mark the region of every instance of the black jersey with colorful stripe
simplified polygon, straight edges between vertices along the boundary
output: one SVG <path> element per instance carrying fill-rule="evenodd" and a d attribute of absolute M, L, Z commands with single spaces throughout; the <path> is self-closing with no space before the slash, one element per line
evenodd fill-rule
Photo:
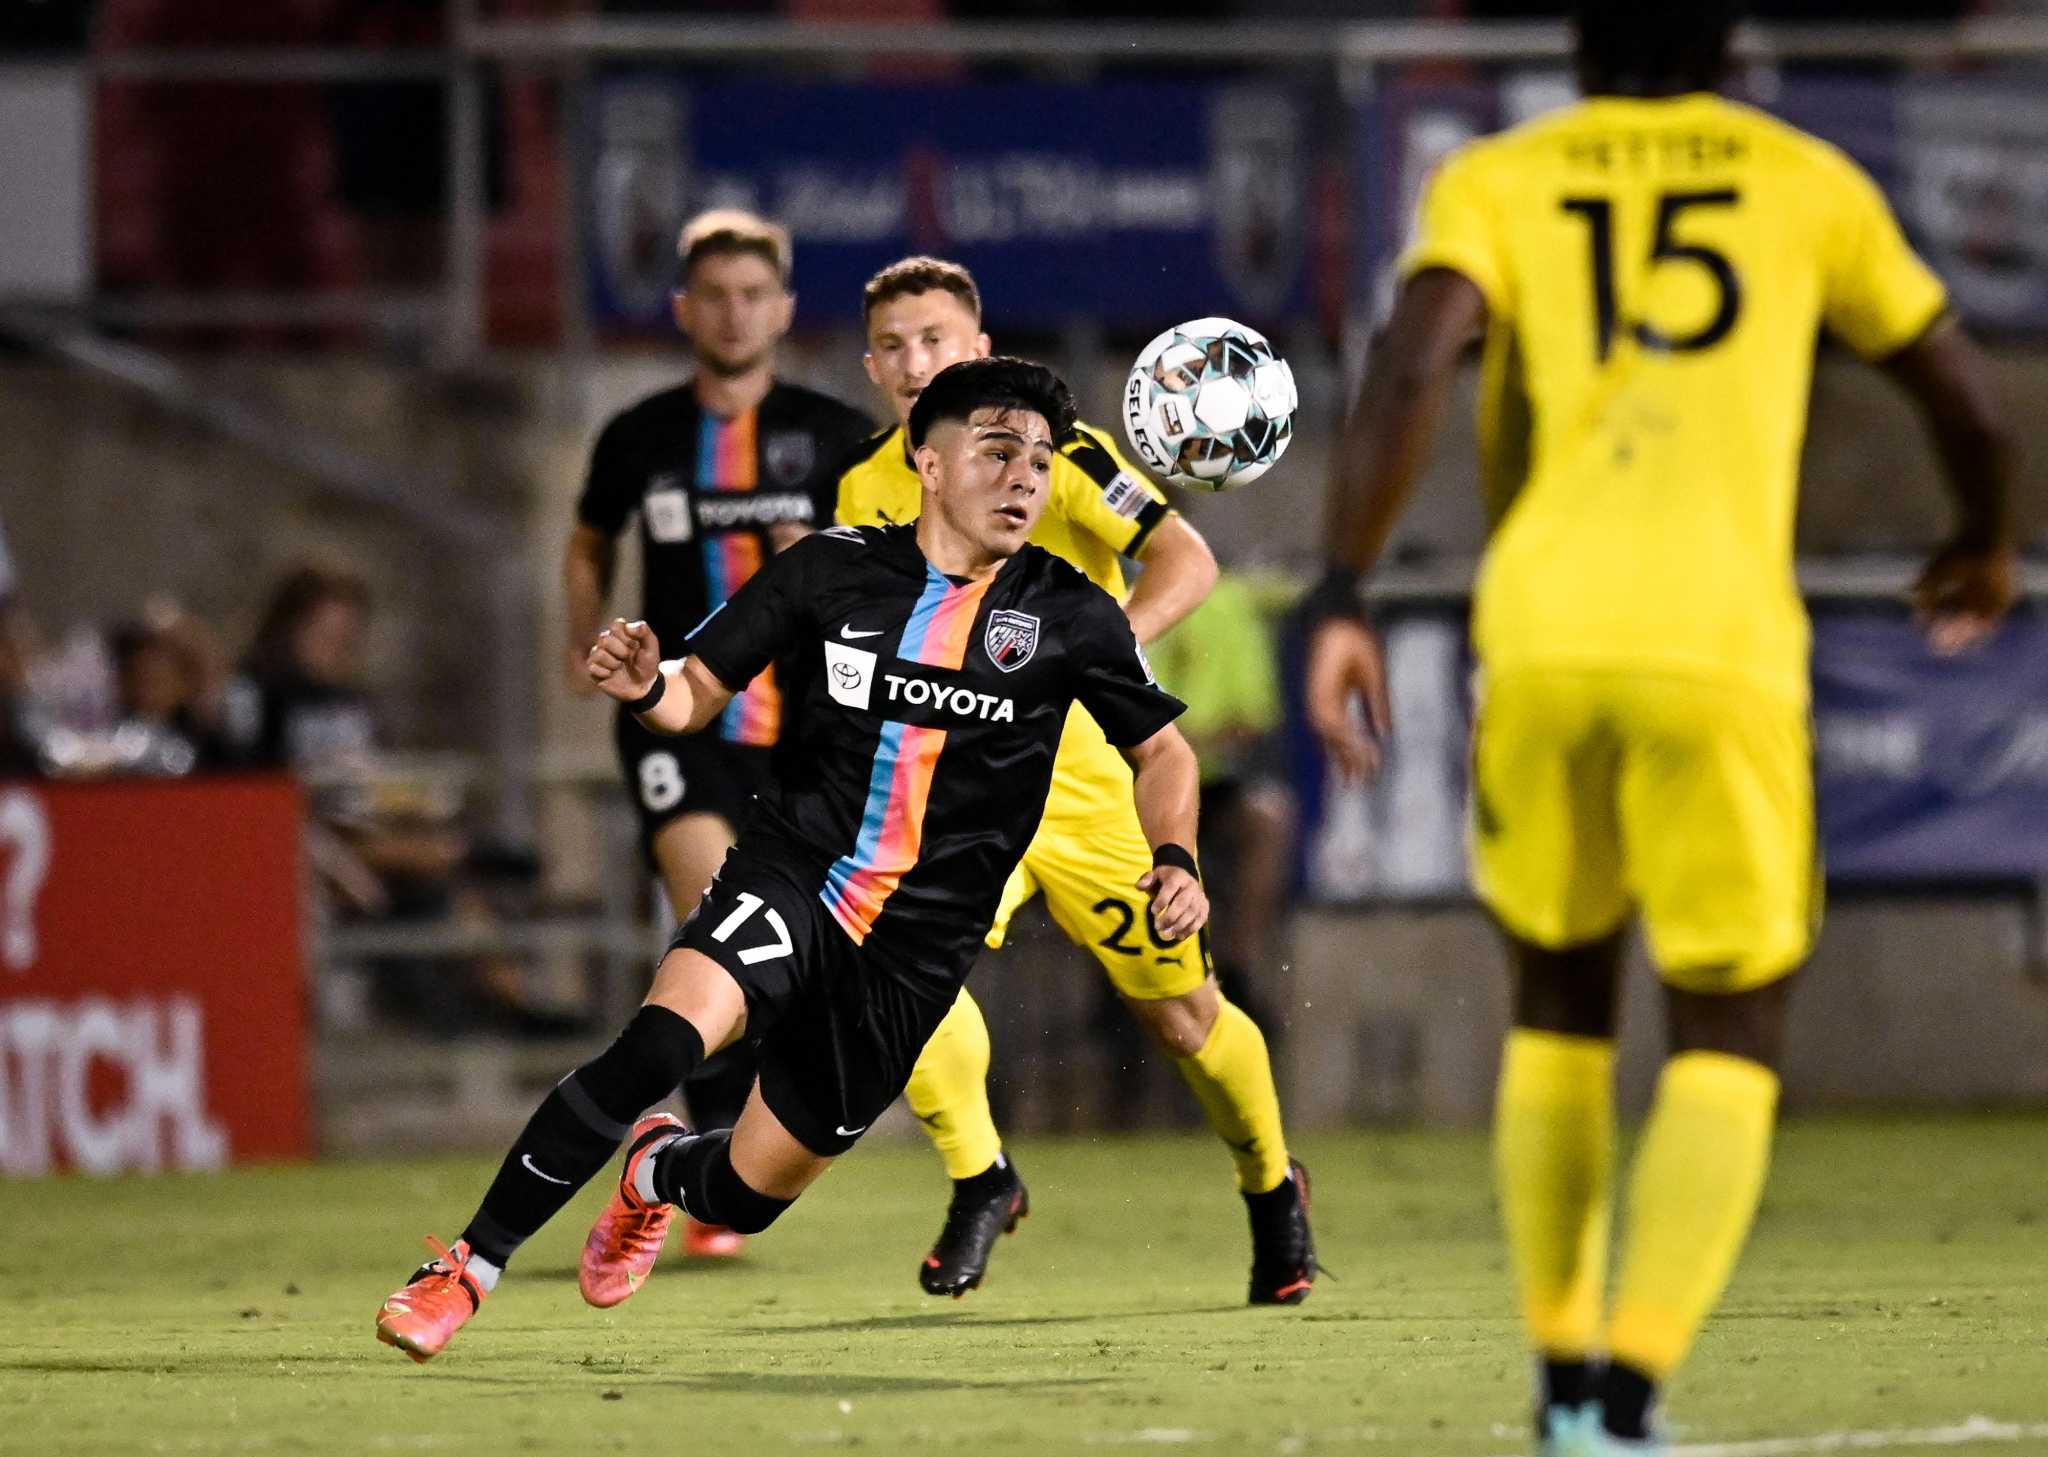
<path fill-rule="evenodd" d="M 642 553 L 643 616 L 662 641 L 675 642 L 743 585 L 774 554 L 769 532 L 777 525 L 826 526 L 833 516 L 839 463 L 872 429 L 867 416 L 822 394 L 777 381 L 756 408 L 729 419 L 705 411 L 689 383 L 653 394 L 615 417 L 597 439 L 577 513 L 582 523 L 615 538 L 637 512 Z M 735 743 L 769 745 L 778 737 L 782 705 L 773 672 L 765 672 L 739 694 L 712 732 Z"/>
<path fill-rule="evenodd" d="M 1118 603 L 1067 563 L 1029 544 L 982 580 L 960 581 L 939 573 L 918 549 L 914 527 L 839 527 L 808 538 L 779 555 L 691 636 L 686 647 L 722 684 L 746 683 L 768 662 L 781 662 L 791 707 L 774 789 L 763 796 L 742 840 L 775 840 L 794 871 L 816 879 L 820 898 L 852 940 L 935 976 L 963 978 L 997 907 L 1003 885 L 1037 828 L 1069 706 L 1078 699 L 1116 746 L 1136 745 L 1172 721 L 1184 705 L 1158 687 Z"/>

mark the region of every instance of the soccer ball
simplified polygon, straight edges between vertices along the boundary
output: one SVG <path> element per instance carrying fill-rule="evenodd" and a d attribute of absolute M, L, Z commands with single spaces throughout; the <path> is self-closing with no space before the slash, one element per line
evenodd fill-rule
<path fill-rule="evenodd" d="M 1178 484 L 1198 490 L 1221 491 L 1252 483 L 1266 473 L 1286 449 L 1298 400 L 1291 370 L 1261 333 L 1231 319 L 1212 317 L 1186 322 L 1162 333 L 1142 350 L 1128 377 L 1124 400 L 1124 424 L 1129 443 L 1150 470 Z"/>

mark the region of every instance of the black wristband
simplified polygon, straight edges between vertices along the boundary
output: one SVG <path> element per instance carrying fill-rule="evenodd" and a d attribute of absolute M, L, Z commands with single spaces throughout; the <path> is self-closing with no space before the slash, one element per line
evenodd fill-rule
<path fill-rule="evenodd" d="M 642 696 L 626 705 L 629 711 L 637 715 L 649 713 L 661 702 L 666 690 L 666 673 L 658 670 L 653 686 Z"/>
<path fill-rule="evenodd" d="M 1177 843 L 1169 842 L 1153 848 L 1153 863 L 1154 867 L 1171 866 L 1183 869 L 1199 878 L 1199 870 L 1194 856 L 1187 848 Z"/>
<path fill-rule="evenodd" d="M 1366 616 L 1360 593 L 1363 575 L 1348 566 L 1331 565 L 1300 601 L 1299 610 L 1303 626 L 1310 631 L 1326 619 L 1337 618 L 1364 621 Z"/>

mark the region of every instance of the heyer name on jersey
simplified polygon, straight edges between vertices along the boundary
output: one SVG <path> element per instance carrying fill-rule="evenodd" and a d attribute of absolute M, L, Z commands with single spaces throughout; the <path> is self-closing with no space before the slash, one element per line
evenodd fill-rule
<path fill-rule="evenodd" d="M 976 691 L 967 687 L 941 684 L 918 678 L 885 673 L 883 677 L 888 700 L 919 706 L 930 706 L 942 711 L 995 723 L 1013 722 L 1015 717 L 1014 700 Z"/>

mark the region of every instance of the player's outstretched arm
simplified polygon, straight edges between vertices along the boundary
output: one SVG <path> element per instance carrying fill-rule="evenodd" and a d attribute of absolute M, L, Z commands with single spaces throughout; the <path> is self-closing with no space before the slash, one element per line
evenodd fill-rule
<path fill-rule="evenodd" d="M 1154 868 L 1139 880 L 1137 887 L 1150 895 L 1153 926 L 1162 942 L 1172 944 L 1198 932 L 1208 919 L 1208 899 L 1194 868 L 1193 853 L 1197 831 L 1199 779 L 1197 757 L 1177 728 L 1170 724 L 1140 742 L 1121 751 L 1135 772 L 1134 797 L 1141 825 L 1155 856 Z"/>
<path fill-rule="evenodd" d="M 1483 333 L 1488 308 L 1477 284 L 1448 268 L 1427 268 L 1408 280 L 1400 290 L 1392 316 L 1374 347 L 1358 399 L 1344 425 L 1326 503 L 1327 540 L 1332 563 L 1362 575 L 1376 564 L 1427 460 L 1460 354 Z"/>
<path fill-rule="evenodd" d="M 1996 403 L 1985 359 L 1952 315 L 1939 321 L 1914 342 L 1885 361 L 1886 370 L 1913 396 L 1935 440 L 1948 489 L 1958 508 L 1956 531 L 1937 551 L 1915 585 L 1914 602 L 1933 647 L 1943 654 L 1962 650 L 1987 637 L 2010 608 L 2016 592 L 2017 557 L 2012 543 L 2011 504 L 2016 449 Z"/>
<path fill-rule="evenodd" d="M 1141 545 L 1137 557 L 1144 567 L 1124 609 L 1140 645 L 1149 645 L 1194 611 L 1213 589 L 1218 577 L 1218 566 L 1211 549 L 1198 530 L 1177 514 L 1162 519 Z"/>
<path fill-rule="evenodd" d="M 1325 507 L 1330 566 L 1308 602 L 1310 645 L 1306 687 L 1310 723 L 1345 776 L 1363 780 L 1378 770 L 1381 743 L 1392 730 L 1381 650 L 1356 601 L 1360 579 L 1378 560 L 1428 458 L 1460 352 L 1482 333 L 1488 315 L 1484 296 L 1474 282 L 1446 268 L 1428 268 L 1409 279 L 1400 292 L 1392 318 L 1374 350 L 1358 400 L 1345 423 Z M 1355 723 L 1350 705 L 1357 699 L 1365 705 L 1365 728 Z"/>
<path fill-rule="evenodd" d="M 644 623 L 615 619 L 598 636 L 587 657 L 588 676 L 604 694 L 628 705 L 642 724 L 655 732 L 674 734 L 693 732 L 705 727 L 730 701 L 734 693 L 722 684 L 694 657 L 667 663 L 662 662 L 656 634 Z"/>

